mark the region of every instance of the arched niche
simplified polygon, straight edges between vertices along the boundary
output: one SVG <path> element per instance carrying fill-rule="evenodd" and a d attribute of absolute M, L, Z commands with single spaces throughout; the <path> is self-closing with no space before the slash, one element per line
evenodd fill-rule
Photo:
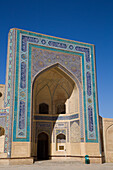
<path fill-rule="evenodd" d="M 63 134 L 61 133 L 57 135 L 56 140 L 57 138 L 57 143 L 66 143 L 66 136 Z"/>
<path fill-rule="evenodd" d="M 59 151 L 65 151 L 66 149 L 66 135 L 65 135 L 62 133 L 61 133 L 57 135 L 56 138 L 56 150 Z"/>
<path fill-rule="evenodd" d="M 48 142 L 49 144 L 49 139 L 48 135 L 44 132 L 43 132 L 38 135 L 37 148 L 37 156 L 38 160 L 45 160 L 49 158 L 49 146 Z"/>
<path fill-rule="evenodd" d="M 74 121 L 72 123 L 71 121 L 70 132 L 70 143 L 79 143 L 80 141 L 80 127 L 78 123 L 79 122 Z"/>
<path fill-rule="evenodd" d="M 51 67 L 47 69 L 46 69 L 37 75 L 34 80 L 33 85 L 33 114 L 40 114 L 39 111 L 39 105 L 42 103 L 44 103 L 48 105 L 49 109 L 48 113 L 51 114 L 72 114 L 78 112 L 79 112 L 79 91 L 78 84 L 81 85 L 77 81 L 78 85 L 64 70 L 60 69 L 62 68 L 57 66 L 59 65 L 55 65 Z"/>
<path fill-rule="evenodd" d="M 43 123 L 43 121 L 47 120 L 51 121 L 53 114 L 56 121 L 60 115 L 65 117 L 67 113 L 70 116 L 69 114 L 79 114 L 79 112 L 82 118 L 82 110 L 80 110 L 80 105 L 82 105 L 82 88 L 80 83 L 76 77 L 72 74 L 60 64 L 56 64 L 46 68 L 36 75 L 36 76 L 33 81 L 32 88 L 32 115 L 32 131 L 31 129 L 32 142 L 31 146 L 32 148 L 31 153 L 32 151 L 32 156 L 36 156 L 36 151 L 37 145 L 36 138 L 37 128 L 39 132 L 39 130 L 38 126 L 40 121 Z M 51 142 L 55 141 L 55 150 L 58 151 L 65 151 L 66 147 L 66 143 L 57 143 L 56 136 L 56 134 L 52 139 L 52 135 L 54 127 L 53 126 L 51 130 L 49 133 L 49 138 L 53 140 Z M 39 113 L 39 105 L 43 103 L 47 105 L 48 105 L 48 114 L 44 115 Z M 41 130 L 43 130 L 44 131 L 46 127 L 43 126 Z M 49 143 L 49 147 L 50 149 L 50 145 Z M 40 120 L 38 120 L 39 117 Z M 55 127 L 55 122 L 54 125 Z"/>
<path fill-rule="evenodd" d="M 48 114 L 49 112 L 49 105 L 45 103 L 40 103 L 39 106 L 39 113 L 42 114 Z"/>

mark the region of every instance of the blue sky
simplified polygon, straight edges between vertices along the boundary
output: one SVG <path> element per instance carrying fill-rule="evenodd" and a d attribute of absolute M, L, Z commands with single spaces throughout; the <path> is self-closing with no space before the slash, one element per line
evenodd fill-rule
<path fill-rule="evenodd" d="M 1 70 L 0 73 L 0 84 L 5 84 L 6 65 L 7 51 L 7 45 L 8 33 L 10 28 L 18 28 L 50 35 L 59 37 L 64 38 L 95 44 L 96 48 L 96 57 L 97 79 L 98 95 L 99 107 L 99 111 L 100 115 L 104 117 L 113 118 L 113 0 L 52 0 L 17 0 L 19 1 L 13 0 L 0 0 L 0 66 Z"/>

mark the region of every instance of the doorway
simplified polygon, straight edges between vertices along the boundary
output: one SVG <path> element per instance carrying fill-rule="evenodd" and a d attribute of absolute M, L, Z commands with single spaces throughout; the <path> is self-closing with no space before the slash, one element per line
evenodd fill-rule
<path fill-rule="evenodd" d="M 37 159 L 40 160 L 45 160 L 49 159 L 48 150 L 49 152 L 48 143 L 48 135 L 45 133 L 43 132 L 38 135 L 37 152 Z"/>

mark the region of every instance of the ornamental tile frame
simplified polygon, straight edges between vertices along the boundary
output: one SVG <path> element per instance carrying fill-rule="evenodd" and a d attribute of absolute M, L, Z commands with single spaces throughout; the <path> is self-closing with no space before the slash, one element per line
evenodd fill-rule
<path fill-rule="evenodd" d="M 57 66 L 62 70 L 69 76 L 70 76 L 77 85 L 79 89 L 80 111 L 79 116 L 80 120 L 81 138 L 81 142 L 86 142 L 98 143 L 99 141 L 98 111 L 97 92 L 96 77 L 95 56 L 95 52 L 94 45 L 75 41 L 58 38 L 37 33 L 30 32 L 14 28 L 10 30 L 9 34 L 8 45 L 8 53 L 7 66 L 6 83 L 5 102 L 4 106 L 9 109 L 8 115 L 9 117 L 8 138 L 9 136 L 8 145 L 8 151 L 10 156 L 11 148 L 11 142 L 30 142 L 31 126 L 31 110 L 32 96 L 32 86 L 36 76 L 43 71 L 52 67 Z M 42 52 L 44 56 L 42 61 L 41 54 Z M 36 58 L 36 64 L 34 63 Z M 13 124 L 13 130 L 11 129 Z M 36 56 L 35 54 L 39 54 Z"/>

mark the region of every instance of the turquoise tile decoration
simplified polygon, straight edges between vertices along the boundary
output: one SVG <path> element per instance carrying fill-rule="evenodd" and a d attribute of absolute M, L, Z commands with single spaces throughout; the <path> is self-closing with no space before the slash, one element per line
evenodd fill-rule
<path fill-rule="evenodd" d="M 14 56 L 15 60 L 15 69 L 13 73 L 12 70 L 11 63 L 9 61 L 8 73 L 9 75 L 8 86 L 6 89 L 7 94 L 5 100 L 5 105 L 11 108 L 12 106 L 10 102 L 10 94 L 12 90 L 12 83 L 15 83 L 14 94 L 14 110 L 12 110 L 11 114 L 15 113 L 14 114 L 13 129 L 13 141 L 21 141 L 25 142 L 30 141 L 30 134 L 31 106 L 32 100 L 31 96 L 32 86 L 36 76 L 38 76 L 40 72 L 52 67 L 56 65 L 62 69 L 65 72 L 74 80 L 77 85 L 79 89 L 80 111 L 80 118 L 81 138 L 81 142 L 91 142 L 95 143 L 98 142 L 98 123 L 97 119 L 98 113 L 97 106 L 96 77 L 96 73 L 94 59 L 95 59 L 94 52 L 94 46 L 90 44 L 61 39 L 49 36 L 34 33 L 16 29 L 12 29 L 10 32 L 10 36 L 13 36 L 13 31 L 17 32 L 15 40 L 10 37 L 10 52 L 9 50 L 10 60 L 12 62 L 11 56 L 15 55 Z M 14 78 L 13 82 L 11 82 L 13 76 Z M 13 54 L 12 54 L 14 50 L 16 52 Z"/>

